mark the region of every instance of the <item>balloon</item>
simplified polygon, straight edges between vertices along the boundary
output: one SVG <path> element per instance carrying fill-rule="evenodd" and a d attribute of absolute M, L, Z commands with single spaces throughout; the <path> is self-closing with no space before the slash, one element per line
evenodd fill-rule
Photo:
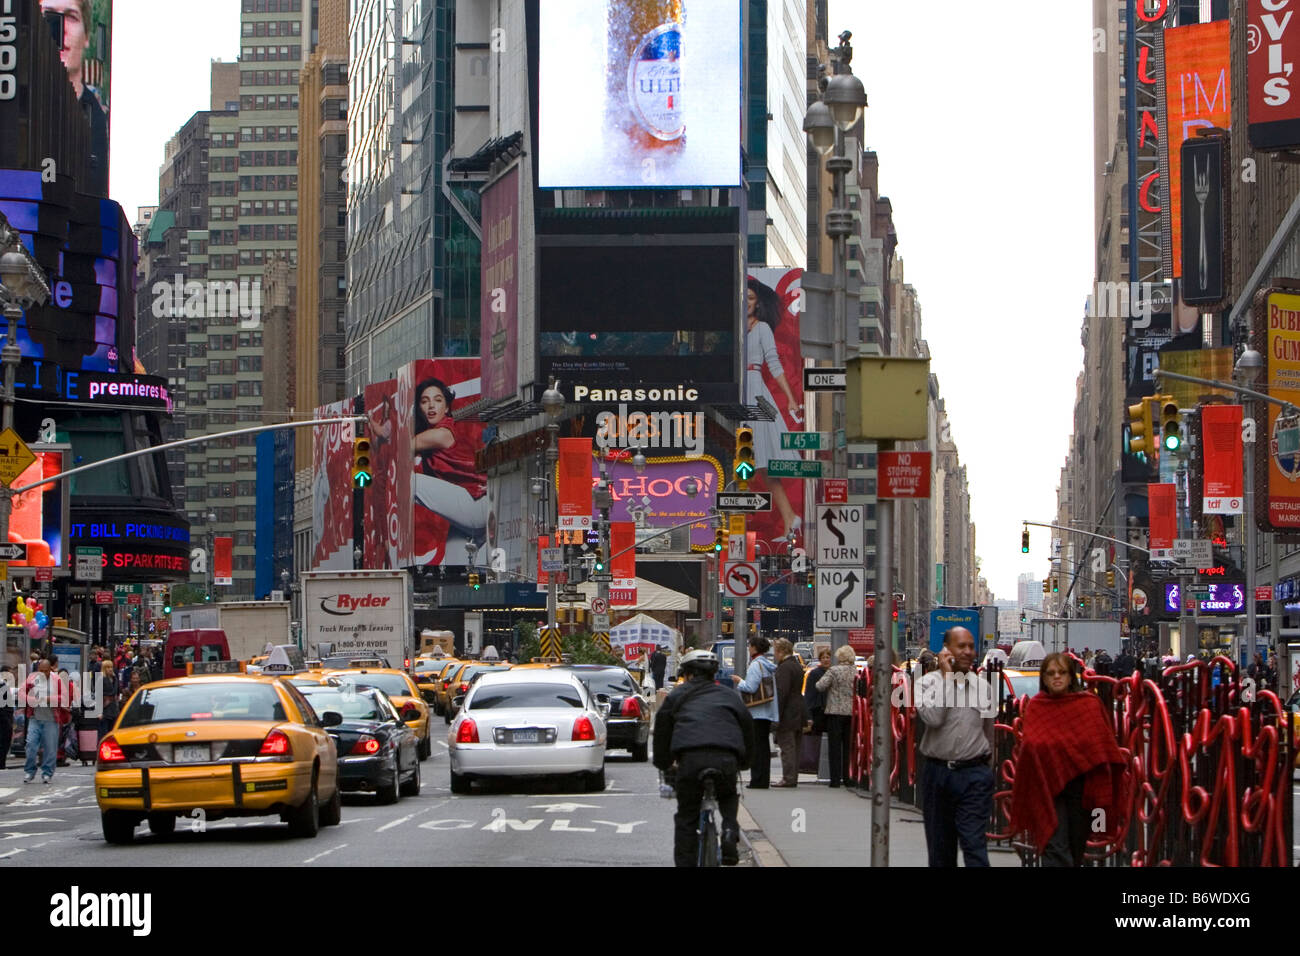
<path fill-rule="evenodd" d="M 26 632 L 31 639 L 35 640 L 39 640 L 42 635 L 41 629 L 34 620 L 26 623 Z"/>
<path fill-rule="evenodd" d="M 35 620 L 39 627 L 43 629 L 48 625 L 49 618 L 45 611 L 38 611 L 35 617 Z"/>

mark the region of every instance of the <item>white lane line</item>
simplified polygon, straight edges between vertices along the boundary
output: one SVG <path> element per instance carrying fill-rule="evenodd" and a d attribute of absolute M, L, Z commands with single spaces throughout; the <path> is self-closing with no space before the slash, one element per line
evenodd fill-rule
<path fill-rule="evenodd" d="M 449 744 L 445 741 L 439 740 L 438 742 L 440 746 L 441 746 L 445 749 L 449 750 Z"/>
<path fill-rule="evenodd" d="M 387 823 L 376 829 L 376 833 L 383 832 L 387 830 L 401 825 L 409 821 L 415 817 L 445 805 L 450 800 L 443 800 L 432 804 L 405 816 Z"/>
<path fill-rule="evenodd" d="M 344 843 L 332 848 L 305 860 L 304 864 L 310 863 L 338 850 L 345 848 L 348 844 Z"/>
<path fill-rule="evenodd" d="M 39 817 L 33 817 L 14 820 L 10 820 L 0 821 L 0 827 L 8 827 L 19 826 L 31 823 L 56 822 L 64 822 L 61 818 Z"/>
<path fill-rule="evenodd" d="M 13 850 L 0 854 L 0 859 L 3 859 L 11 857 L 26 851 L 22 848 Z"/>
<path fill-rule="evenodd" d="M 13 787 L 11 788 L 0 788 L 0 800 L 18 791 L 20 788 Z"/>

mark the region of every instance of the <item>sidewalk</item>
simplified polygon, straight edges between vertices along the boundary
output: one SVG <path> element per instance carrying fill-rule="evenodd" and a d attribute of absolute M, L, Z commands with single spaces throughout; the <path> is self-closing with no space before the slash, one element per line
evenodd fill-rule
<path fill-rule="evenodd" d="M 833 790 L 810 774 L 803 774 L 798 789 L 742 790 L 740 821 L 749 838 L 760 866 L 825 867 L 870 867 L 871 799 L 851 787 Z M 927 852 L 921 812 L 909 805 L 891 800 L 889 865 L 893 867 L 926 867 Z M 1015 851 L 989 846 L 990 864 L 995 867 L 1021 867 Z M 780 780 L 780 765 L 776 760 L 772 780 Z"/>

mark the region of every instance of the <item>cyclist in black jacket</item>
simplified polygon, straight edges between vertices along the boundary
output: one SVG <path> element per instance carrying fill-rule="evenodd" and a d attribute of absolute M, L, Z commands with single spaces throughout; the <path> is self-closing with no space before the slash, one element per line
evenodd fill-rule
<path fill-rule="evenodd" d="M 735 865 L 738 861 L 738 799 L 736 784 L 738 770 L 749 767 L 752 757 L 753 721 L 737 692 L 714 682 L 719 660 L 711 651 L 697 650 L 682 656 L 679 667 L 686 680 L 668 695 L 657 714 L 654 733 L 654 763 L 671 782 L 674 762 L 678 803 L 675 819 L 674 859 L 677 866 L 696 866 L 698 847 L 697 827 L 702 799 L 701 772 L 711 768 L 721 772 L 714 788 L 723 818 L 722 841 L 722 864 Z"/>

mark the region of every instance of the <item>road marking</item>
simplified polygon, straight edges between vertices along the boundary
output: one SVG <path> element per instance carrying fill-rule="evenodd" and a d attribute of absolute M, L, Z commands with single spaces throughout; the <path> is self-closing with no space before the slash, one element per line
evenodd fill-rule
<path fill-rule="evenodd" d="M 64 822 L 61 818 L 38 817 L 33 817 L 13 820 L 0 821 L 0 827 L 8 827 L 19 826 L 31 823 L 54 822 Z"/>
<path fill-rule="evenodd" d="M 310 863 L 338 850 L 345 848 L 348 844 L 344 843 L 332 848 L 305 860 L 304 864 Z"/>
<path fill-rule="evenodd" d="M 340 825 L 363 822 L 367 822 L 375 818 L 370 817 L 364 817 L 360 818 L 347 818 L 342 820 Z"/>
<path fill-rule="evenodd" d="M 629 823 L 618 823 L 610 821 L 600 820 L 592 820 L 592 823 L 608 825 L 616 828 L 615 832 L 620 835 L 631 834 L 635 826 L 646 823 L 648 821 L 637 821 Z"/>
<path fill-rule="evenodd" d="M 0 800 L 16 792 L 21 788 L 0 788 Z"/>
<path fill-rule="evenodd" d="M 21 848 L 13 850 L 0 854 L 0 859 L 3 859 L 11 857 L 23 852 L 26 852 L 26 850 Z"/>
<path fill-rule="evenodd" d="M 570 827 L 568 819 L 558 819 L 552 821 L 551 832 L 596 832 L 596 828 L 576 827 Z"/>
<path fill-rule="evenodd" d="M 476 821 L 452 818 L 427 821 L 419 825 L 422 828 L 434 830 L 445 830 L 468 829 L 476 827 Z"/>
<path fill-rule="evenodd" d="M 380 833 L 401 825 L 411 820 L 418 813 L 412 813 L 389 822 L 381 826 L 373 832 Z"/>
<path fill-rule="evenodd" d="M 580 809 L 602 809 L 597 805 L 591 805 L 579 803 L 552 803 L 553 804 L 530 805 L 528 809 L 543 809 L 548 813 L 573 813 Z"/>
<path fill-rule="evenodd" d="M 449 750 L 449 744 L 445 741 L 439 740 L 438 742 L 440 746 L 441 746 L 445 749 Z"/>

